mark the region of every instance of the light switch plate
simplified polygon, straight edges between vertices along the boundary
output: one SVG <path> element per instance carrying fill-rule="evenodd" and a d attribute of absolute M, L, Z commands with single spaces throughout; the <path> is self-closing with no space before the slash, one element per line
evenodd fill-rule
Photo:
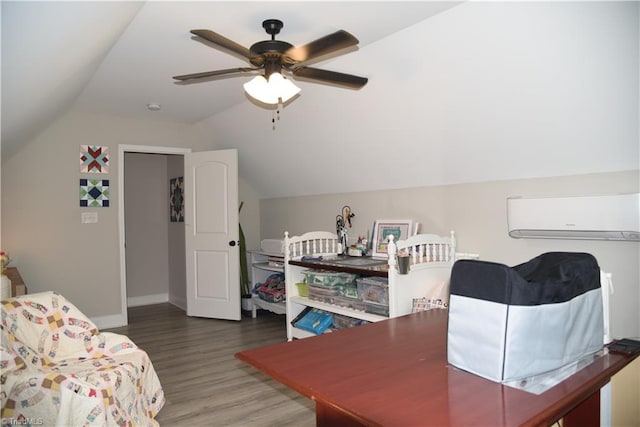
<path fill-rule="evenodd" d="M 86 224 L 94 223 L 98 223 L 98 212 L 82 212 L 81 215 L 81 223 Z"/>

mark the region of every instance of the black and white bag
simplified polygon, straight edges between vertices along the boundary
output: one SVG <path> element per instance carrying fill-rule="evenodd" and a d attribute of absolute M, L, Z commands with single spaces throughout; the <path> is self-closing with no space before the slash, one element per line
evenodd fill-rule
<path fill-rule="evenodd" d="M 537 375 L 563 367 L 601 349 L 603 345 L 603 309 L 599 267 L 593 255 L 582 253 L 551 252 L 541 255 L 525 263 L 512 267 L 497 263 L 473 260 L 460 260 L 455 263 L 451 273 L 448 336 L 448 362 L 454 366 L 497 382 L 505 382 Z"/>

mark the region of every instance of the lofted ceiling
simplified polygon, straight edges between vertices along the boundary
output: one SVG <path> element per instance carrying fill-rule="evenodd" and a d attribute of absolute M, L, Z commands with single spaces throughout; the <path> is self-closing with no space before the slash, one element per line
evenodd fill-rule
<path fill-rule="evenodd" d="M 353 191 L 630 169 L 637 168 L 637 146 L 629 152 L 630 142 L 639 131 L 621 115 L 607 117 L 620 106 L 607 103 L 637 104 L 638 94 L 616 93 L 638 74 L 638 2 L 512 2 L 396 1 L 255 1 L 39 2 L 2 0 L 2 154 L 5 159 L 63 114 L 72 109 L 122 117 L 186 122 L 202 128 L 218 148 L 238 148 L 241 175 L 262 198 Z M 312 66 L 370 78 L 368 84 L 359 91 L 304 81 L 297 82 L 302 95 L 284 108 L 274 130 L 271 121 L 275 113 L 250 103 L 241 87 L 251 76 L 234 76 L 186 86 L 175 84 L 171 76 L 249 65 L 238 57 L 191 39 L 190 29 L 210 29 L 246 47 L 269 38 L 260 25 L 265 18 L 281 19 L 285 26 L 276 38 L 298 46 L 344 28 L 360 40 L 359 49 L 319 61 Z M 600 135 L 612 128 L 619 134 L 604 148 Z M 160 103 L 163 109 L 152 113 L 145 108 L 148 103 Z M 505 157 L 527 159 L 522 162 L 504 162 Z M 556 157 L 549 160 L 546 151 L 555 149 Z M 579 76 L 568 85 L 566 75 Z"/>
<path fill-rule="evenodd" d="M 269 18 L 281 19 L 285 26 L 277 38 L 299 46 L 340 29 L 352 32 L 360 41 L 360 47 L 365 46 L 457 4 L 453 2 L 352 2 L 186 1 L 112 2 L 2 1 L 2 148 L 8 150 L 31 137 L 72 106 L 93 112 L 143 118 L 150 117 L 145 107 L 149 103 L 160 103 L 163 107 L 152 118 L 196 123 L 247 100 L 241 86 L 247 77 L 227 77 L 186 87 L 175 84 L 171 76 L 250 65 L 225 51 L 191 40 L 190 29 L 210 29 L 246 47 L 257 41 L 269 38 L 262 27 L 262 21 Z"/>

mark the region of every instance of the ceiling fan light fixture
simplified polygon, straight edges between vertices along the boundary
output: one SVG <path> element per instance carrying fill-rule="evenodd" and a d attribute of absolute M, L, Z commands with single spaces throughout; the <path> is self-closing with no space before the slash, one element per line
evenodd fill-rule
<path fill-rule="evenodd" d="M 273 73 L 269 76 L 268 83 L 282 101 L 284 103 L 291 99 L 302 90 L 294 84 L 291 80 L 286 78 L 279 73 Z"/>
<path fill-rule="evenodd" d="M 275 72 L 269 76 L 268 80 L 262 75 L 254 77 L 253 79 L 243 85 L 246 92 L 249 96 L 265 104 L 274 104 L 285 103 L 299 93 L 302 90 L 279 73 Z"/>

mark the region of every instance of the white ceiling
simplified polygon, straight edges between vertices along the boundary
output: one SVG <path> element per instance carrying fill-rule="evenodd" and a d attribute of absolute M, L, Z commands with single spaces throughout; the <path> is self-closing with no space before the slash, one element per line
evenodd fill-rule
<path fill-rule="evenodd" d="M 220 69 L 250 66 L 233 55 L 192 40 L 190 29 L 210 29 L 247 47 L 257 41 L 270 39 L 261 26 L 264 19 L 275 18 L 284 21 L 284 28 L 276 38 L 299 46 L 340 29 L 345 29 L 356 36 L 364 46 L 457 4 L 457 2 L 277 2 L 205 1 L 93 2 L 56 2 L 2 1 L 2 140 L 4 149 L 27 139 L 71 106 L 94 112 L 144 118 L 150 117 L 144 106 L 151 102 L 161 103 L 163 108 L 152 118 L 196 122 L 246 101 L 241 85 L 248 77 L 225 78 L 186 87 L 174 84 L 172 76 Z"/>
<path fill-rule="evenodd" d="M 263 197 L 277 197 L 624 170 L 638 168 L 638 93 L 628 89 L 638 86 L 638 2 L 453 2 L 449 1 L 257 2 L 154 1 L 144 2 L 11 2 L 2 0 L 2 154 L 4 159 L 70 108 L 125 117 L 195 123 L 207 133 L 216 147 L 239 149 L 240 175 Z M 360 39 L 359 49 L 312 66 L 368 77 L 370 82 L 359 91 L 300 81 L 301 96 L 284 109 L 274 131 L 271 125 L 272 112 L 250 104 L 241 88 L 248 76 L 182 86 L 174 84 L 172 76 L 248 65 L 233 55 L 192 40 L 190 29 L 211 29 L 247 47 L 268 37 L 260 24 L 267 18 L 281 19 L 285 26 L 277 38 L 298 46 L 343 28 Z M 162 111 L 151 113 L 144 107 L 151 102 L 162 104 Z"/>

